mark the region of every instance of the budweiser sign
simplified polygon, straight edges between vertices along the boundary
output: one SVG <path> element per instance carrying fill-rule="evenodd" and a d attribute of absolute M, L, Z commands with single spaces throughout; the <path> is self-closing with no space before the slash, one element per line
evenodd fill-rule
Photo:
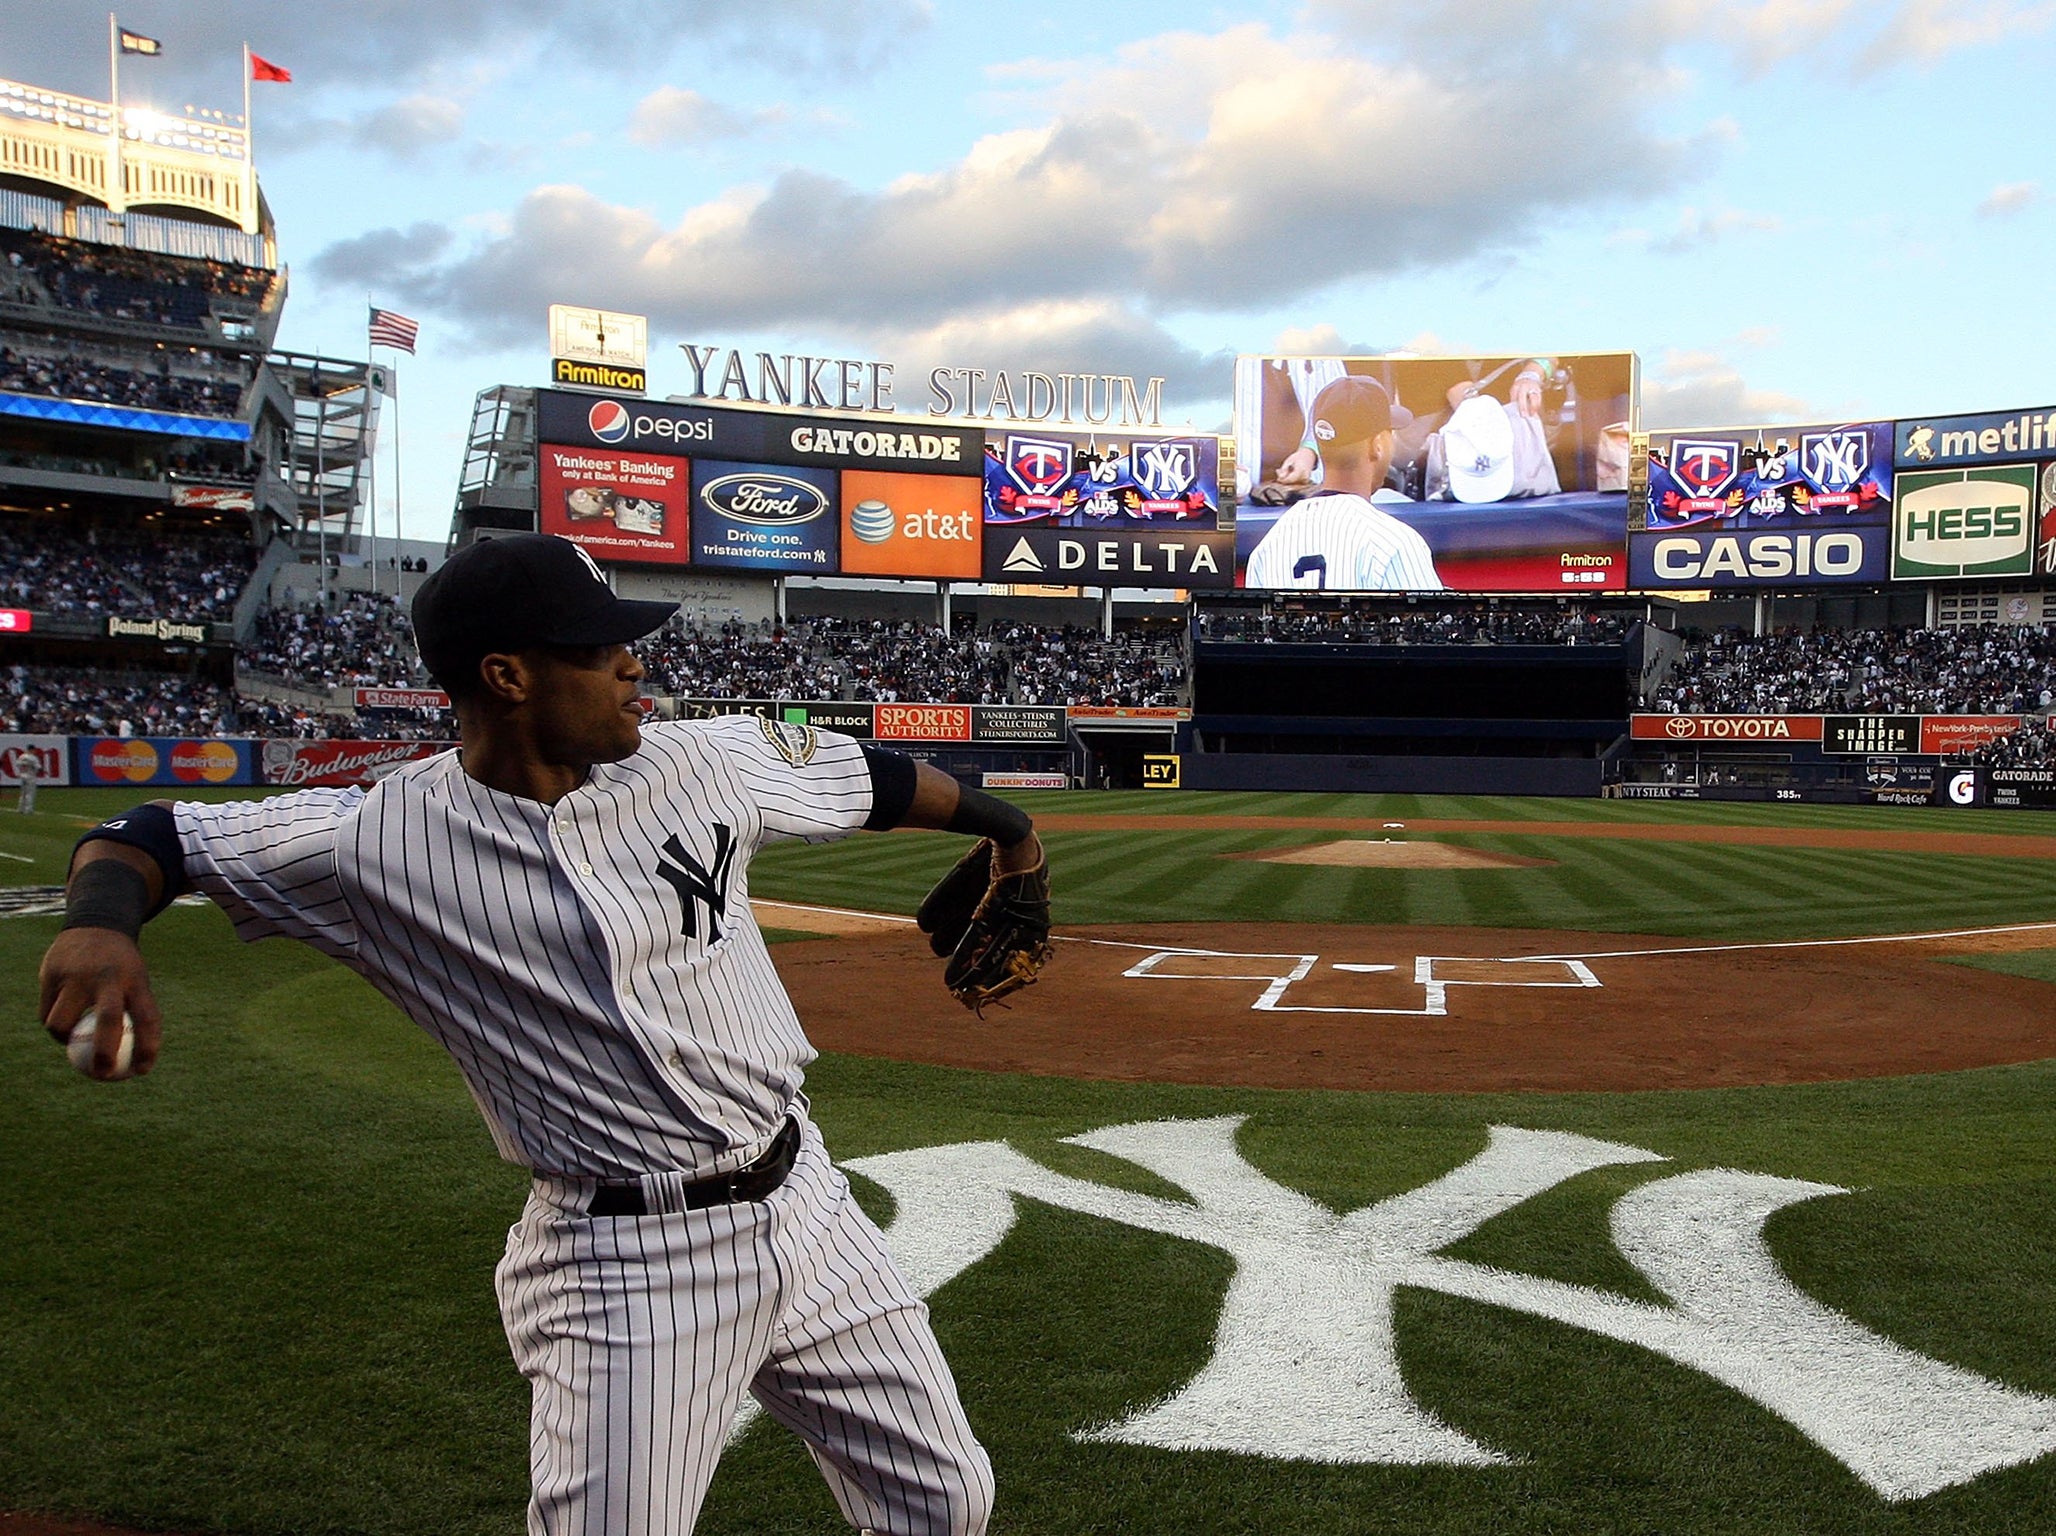
<path fill-rule="evenodd" d="M 1822 737 L 1822 717 L 1807 715 L 1737 715 L 1637 714 L 1631 720 L 1631 738 L 1639 740 L 1704 741 L 1820 741 Z"/>
<path fill-rule="evenodd" d="M 923 704 L 879 703 L 875 708 L 874 736 L 880 740 L 969 741 L 972 729 L 972 707 L 964 704 Z"/>
<path fill-rule="evenodd" d="M 368 786 L 402 764 L 438 754 L 453 744 L 447 743 L 407 741 L 330 741 L 272 740 L 263 743 L 260 768 L 261 781 L 266 784 L 300 787 Z"/>

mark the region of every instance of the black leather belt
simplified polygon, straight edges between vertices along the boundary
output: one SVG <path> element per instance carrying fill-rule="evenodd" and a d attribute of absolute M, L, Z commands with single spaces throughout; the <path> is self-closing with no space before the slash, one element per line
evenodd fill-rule
<path fill-rule="evenodd" d="M 740 1201 L 761 1202 L 781 1187 L 795 1163 L 801 1140 L 799 1120 L 789 1116 L 768 1150 L 757 1159 L 724 1175 L 683 1185 L 682 1210 L 696 1210 Z M 640 1181 L 601 1182 L 586 1211 L 592 1217 L 641 1216 L 651 1213 Z"/>

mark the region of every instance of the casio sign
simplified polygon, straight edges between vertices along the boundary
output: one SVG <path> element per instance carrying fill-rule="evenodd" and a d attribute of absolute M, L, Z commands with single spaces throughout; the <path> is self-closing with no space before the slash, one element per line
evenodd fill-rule
<path fill-rule="evenodd" d="M 1856 575 L 1862 569 L 1865 551 L 1861 538 L 1852 532 L 1818 534 L 1720 535 L 1704 542 L 1683 536 L 1658 539 L 1652 552 L 1656 574 L 1664 580 L 1690 580 L 1723 576 L 1765 578 Z"/>
<path fill-rule="evenodd" d="M 708 508 L 725 519 L 766 526 L 786 526 L 810 521 L 826 512 L 828 503 L 823 491 L 804 481 L 765 470 L 724 475 L 707 483 L 701 490 L 701 499 Z"/>

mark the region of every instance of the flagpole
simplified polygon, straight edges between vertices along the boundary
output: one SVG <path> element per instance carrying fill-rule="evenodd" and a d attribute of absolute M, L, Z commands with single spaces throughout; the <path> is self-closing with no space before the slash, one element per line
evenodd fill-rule
<path fill-rule="evenodd" d="M 125 203 L 122 181 L 122 144 L 123 126 L 120 104 L 118 59 L 119 55 L 118 26 L 115 12 L 109 11 L 110 89 L 112 117 L 107 170 L 109 181 L 107 202 L 110 213 L 121 211 Z"/>
<path fill-rule="evenodd" d="M 394 423 L 395 466 L 393 475 L 395 509 L 394 518 L 396 555 L 403 530 L 401 503 L 401 441 L 400 432 L 401 420 L 397 403 L 396 372 L 396 362 L 388 366 L 388 382 L 394 386 L 389 398 L 393 401 L 395 409 Z M 396 579 L 396 597 L 398 594 L 398 584 Z"/>
<path fill-rule="evenodd" d="M 243 124 L 245 137 L 245 217 L 250 231 L 259 231 L 261 224 L 258 214 L 254 165 L 254 125 L 252 119 L 252 103 L 250 49 L 246 40 L 242 45 Z"/>
<path fill-rule="evenodd" d="M 364 461 L 367 479 L 367 526 L 371 571 L 371 592 L 374 599 L 380 594 L 377 561 L 377 497 L 375 468 L 378 397 L 376 386 L 376 363 L 367 362 L 365 389 L 365 420 L 368 439 L 365 445 Z M 367 343 L 367 356 L 372 356 L 372 347 Z"/>

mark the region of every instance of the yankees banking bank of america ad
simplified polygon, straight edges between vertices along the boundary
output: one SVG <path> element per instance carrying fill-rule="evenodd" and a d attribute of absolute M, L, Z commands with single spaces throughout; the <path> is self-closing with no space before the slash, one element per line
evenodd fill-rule
<path fill-rule="evenodd" d="M 1237 584 L 1266 589 L 1517 591 L 1622 590 L 1628 585 L 1625 546 L 1627 476 L 1638 366 L 1633 353 L 1481 358 L 1243 356 L 1235 372 Z"/>
<path fill-rule="evenodd" d="M 1630 508 L 1629 556 L 1631 585 L 1643 590 L 1732 588 L 1784 584 L 1875 584 L 1887 579 L 1890 568 L 1894 485 L 1892 422 L 1860 422 L 1651 433 L 1646 452 L 1646 497 Z"/>

